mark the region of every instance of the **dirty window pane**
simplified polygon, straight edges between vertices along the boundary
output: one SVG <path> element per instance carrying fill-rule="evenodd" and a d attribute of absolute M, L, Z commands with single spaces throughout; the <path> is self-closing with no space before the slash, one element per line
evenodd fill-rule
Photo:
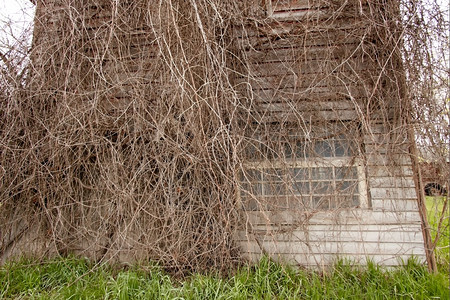
<path fill-rule="evenodd" d="M 313 200 L 312 198 L 313 203 L 312 204 L 314 209 L 316 209 L 325 210 L 330 208 L 330 198 L 328 197 L 313 197 Z"/>
<path fill-rule="evenodd" d="M 247 184 L 249 183 L 245 183 L 241 184 L 241 196 L 244 197 L 249 195 L 262 195 L 262 185 L 261 183 Z"/>
<path fill-rule="evenodd" d="M 349 194 L 358 193 L 358 186 L 357 182 L 353 181 L 338 181 L 340 182 L 336 182 L 336 188 L 342 193 Z"/>
<path fill-rule="evenodd" d="M 290 209 L 303 210 L 310 209 L 311 207 L 311 201 L 309 196 L 304 196 L 306 197 L 301 196 L 297 196 L 295 199 L 295 201 L 289 201 L 288 204 L 288 208 Z"/>
<path fill-rule="evenodd" d="M 333 171 L 331 167 L 318 167 L 316 168 L 311 168 L 311 179 L 315 180 L 319 180 L 332 179 L 333 177 Z"/>
<path fill-rule="evenodd" d="M 314 145 L 315 146 L 314 148 L 315 154 L 319 157 L 331 157 L 333 156 L 332 141 L 325 140 L 327 141 L 316 141 Z"/>
<path fill-rule="evenodd" d="M 261 172 L 260 170 L 252 169 L 248 169 L 242 174 L 241 172 L 241 180 L 250 182 L 261 181 Z"/>
<path fill-rule="evenodd" d="M 263 178 L 264 176 L 264 181 L 269 182 L 271 182 L 278 181 L 276 182 L 283 181 L 283 176 L 285 172 L 281 169 L 265 169 L 264 171 Z"/>
<path fill-rule="evenodd" d="M 243 203 L 244 209 L 250 211 L 254 211 L 261 210 L 261 206 L 259 202 L 254 197 L 245 198 L 245 199 Z"/>
<path fill-rule="evenodd" d="M 264 186 L 264 191 L 265 195 L 284 195 L 286 194 L 285 185 L 282 183 L 266 183 Z"/>
<path fill-rule="evenodd" d="M 357 179 L 357 169 L 354 167 L 336 167 L 335 169 L 336 177 L 334 178 L 339 179 Z"/>
<path fill-rule="evenodd" d="M 288 158 L 294 158 L 294 152 L 295 150 L 293 149 L 291 144 L 289 143 L 285 143 L 284 146 L 285 157 Z"/>
<path fill-rule="evenodd" d="M 294 183 L 293 184 L 293 190 L 294 194 L 299 195 L 306 195 L 310 193 L 310 189 L 309 182 L 296 182 Z"/>
<path fill-rule="evenodd" d="M 351 151 L 350 144 L 347 140 L 341 139 L 339 139 L 334 142 L 335 148 L 335 156 L 338 157 L 346 157 L 351 156 Z"/>
<path fill-rule="evenodd" d="M 298 181 L 299 180 L 308 180 L 309 178 L 309 169 L 307 168 L 293 168 L 292 171 L 292 175 L 294 180 Z"/>
<path fill-rule="evenodd" d="M 298 141 L 297 141 L 295 145 L 295 152 L 296 158 L 300 159 L 302 158 L 306 158 L 310 156 L 309 153 L 309 152 L 304 142 Z"/>
<path fill-rule="evenodd" d="M 323 181 L 319 182 L 312 182 L 311 185 L 311 192 L 314 194 L 329 194 L 333 193 L 333 189 L 332 182 L 330 181 Z"/>
<path fill-rule="evenodd" d="M 346 136 L 341 135 L 343 129 L 337 134 L 333 134 L 338 130 L 326 127 L 313 131 L 308 131 L 308 137 L 297 136 L 297 132 L 290 132 L 288 137 L 275 139 L 266 134 L 264 141 L 259 144 L 260 153 L 264 155 L 261 161 L 261 167 L 253 165 L 247 170 L 241 174 L 241 195 L 245 202 L 252 197 L 258 200 L 258 209 L 282 210 L 287 209 L 317 209 L 321 210 L 354 207 L 360 205 L 359 175 L 357 166 L 345 165 L 347 160 L 342 158 L 351 156 L 356 149 Z M 278 161 L 280 157 L 289 159 L 285 161 Z M 254 209 L 255 203 L 249 206 Z"/>

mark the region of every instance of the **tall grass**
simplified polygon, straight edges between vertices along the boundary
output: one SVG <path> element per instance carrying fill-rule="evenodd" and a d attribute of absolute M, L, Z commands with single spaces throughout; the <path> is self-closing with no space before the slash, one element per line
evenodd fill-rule
<path fill-rule="evenodd" d="M 439 272 L 446 274 L 448 276 L 450 276 L 450 240 L 449 213 L 449 206 L 444 213 L 443 217 L 443 221 L 440 230 L 440 236 L 437 244 L 435 250 L 436 260 Z M 426 198 L 426 203 L 428 214 L 427 214 L 431 229 L 431 233 L 433 241 L 435 240 L 437 234 L 438 228 L 438 224 L 441 217 L 445 198 L 444 196 L 430 196 Z"/>
<path fill-rule="evenodd" d="M 299 270 L 273 262 L 264 257 L 257 266 L 244 266 L 228 277 L 223 277 L 216 274 L 205 275 L 195 274 L 181 281 L 173 279 L 156 266 L 137 266 L 126 269 L 103 265 L 96 266 L 82 259 L 69 258 L 40 262 L 25 259 L 10 263 L 0 268 L 0 299 L 16 298 L 49 299 L 431 299 L 448 299 L 448 289 L 447 280 L 443 274 L 430 274 L 425 267 L 413 259 L 396 269 L 388 270 L 369 262 L 366 267 L 354 266 L 349 262 L 340 261 L 327 273 Z"/>

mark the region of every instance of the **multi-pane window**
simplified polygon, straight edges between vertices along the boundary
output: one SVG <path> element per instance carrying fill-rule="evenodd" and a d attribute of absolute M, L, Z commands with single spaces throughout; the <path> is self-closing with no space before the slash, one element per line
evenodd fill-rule
<path fill-rule="evenodd" d="M 363 168 L 360 164 L 356 154 L 358 150 L 355 142 L 341 134 L 326 134 L 322 132 L 313 140 L 290 135 L 285 141 L 260 143 L 251 147 L 250 156 L 256 159 L 249 159 L 241 175 L 241 198 L 246 210 L 283 210 L 287 209 L 316 210 L 322 210 L 366 206 L 366 191 Z"/>

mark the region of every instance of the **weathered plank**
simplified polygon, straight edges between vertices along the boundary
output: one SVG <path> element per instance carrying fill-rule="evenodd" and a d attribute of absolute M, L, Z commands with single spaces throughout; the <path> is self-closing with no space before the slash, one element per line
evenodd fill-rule
<path fill-rule="evenodd" d="M 346 108 L 340 109 L 333 104 L 341 102 L 337 101 L 330 100 L 328 104 L 327 101 L 317 101 L 318 108 L 311 105 L 315 102 L 310 102 L 303 104 L 302 98 L 291 99 L 287 99 L 280 96 L 277 102 L 274 98 L 272 102 L 267 101 L 261 102 L 256 98 L 255 105 L 256 103 L 255 109 L 262 111 L 271 112 L 300 113 L 306 113 L 310 112 L 318 114 L 323 113 L 328 113 L 333 112 L 337 114 L 342 114 L 346 111 L 351 111 L 354 115 L 354 109 L 350 108 Z"/>
<path fill-rule="evenodd" d="M 366 226 L 344 225 L 339 226 L 327 225 L 312 225 L 301 228 L 297 228 L 290 230 L 288 225 L 277 230 L 270 230 L 264 226 L 253 227 L 248 232 L 244 231 L 237 232 L 236 241 L 245 241 L 257 239 L 263 241 L 321 242 L 351 242 L 355 241 L 368 242 L 382 242 L 401 241 L 419 243 L 423 243 L 421 228 L 417 223 L 416 225 L 407 225 L 403 226 L 393 225 L 370 225 Z"/>
<path fill-rule="evenodd" d="M 282 62 L 297 61 L 301 62 L 315 60 L 338 60 L 342 61 L 346 59 L 354 59 L 362 57 L 364 54 L 364 49 L 360 43 L 347 43 L 342 45 L 306 46 L 291 45 L 290 47 L 261 50 L 253 50 L 245 52 L 245 56 L 249 64 L 258 63 Z"/>
<path fill-rule="evenodd" d="M 362 99 L 367 95 L 367 91 L 363 87 L 353 86 L 315 86 L 317 87 L 297 88 L 279 88 L 260 90 L 253 90 L 257 100 L 263 103 L 273 103 L 283 101 L 285 102 L 290 100 L 293 101 L 304 100 L 305 104 L 312 100 L 322 100 L 341 98 L 346 98 L 347 100 L 354 99 Z M 351 108 L 356 108 L 353 104 Z"/>
<path fill-rule="evenodd" d="M 301 10 L 312 9 L 322 7 L 331 7 L 332 5 L 337 6 L 337 4 L 328 1 L 312 0 L 271 0 L 268 3 L 274 12 L 280 11 L 293 10 Z M 357 1 L 348 1 L 341 3 L 340 9 L 344 10 L 352 7 L 356 7 L 357 9 L 361 9 L 367 6 L 368 2 L 367 0 L 361 0 Z"/>
<path fill-rule="evenodd" d="M 318 1 L 302 0 L 269 0 L 271 3 L 272 10 L 275 12 L 279 11 L 288 10 L 292 10 L 309 9 L 311 8 L 324 6 L 326 4 L 323 2 Z"/>
<path fill-rule="evenodd" d="M 312 101 L 320 101 L 325 102 L 331 99 L 347 99 L 356 98 L 356 99 L 364 97 L 365 91 L 359 88 L 348 88 L 343 87 L 339 88 L 321 87 L 309 89 L 297 89 L 287 88 L 278 90 L 274 89 L 260 90 L 254 90 L 253 95 L 258 103 L 277 103 L 275 102 L 296 103 L 305 102 L 306 105 Z"/>
<path fill-rule="evenodd" d="M 321 224 L 330 226 L 343 224 L 352 225 L 373 225 L 386 224 L 393 225 L 420 224 L 420 219 L 417 211 L 411 212 L 395 211 L 376 211 L 369 209 L 352 208 L 350 209 L 342 209 L 335 211 L 283 211 L 250 211 L 242 212 L 241 219 L 245 222 L 255 225 L 264 225 L 276 227 L 283 224 L 300 227 L 306 225 Z"/>
<path fill-rule="evenodd" d="M 408 145 L 403 141 L 391 141 L 390 137 L 379 138 L 385 142 L 381 143 L 373 141 L 372 142 L 364 143 L 365 147 L 365 152 L 369 155 L 394 155 L 397 157 L 403 156 L 404 157 L 408 157 L 407 152 L 408 154 Z"/>
<path fill-rule="evenodd" d="M 412 176 L 407 177 L 399 176 L 394 176 L 391 174 L 393 176 L 377 177 L 373 177 L 373 176 L 368 178 L 368 183 L 371 188 L 415 188 L 415 185 L 414 180 Z"/>
<path fill-rule="evenodd" d="M 159 48 L 157 44 L 150 40 L 151 41 L 146 41 L 141 45 L 122 45 L 118 46 L 116 42 L 112 41 L 97 44 L 93 43 L 90 43 L 84 47 L 84 53 L 87 58 L 92 59 L 100 59 L 106 63 L 113 63 L 142 64 L 149 63 L 146 61 L 161 57 Z"/>
<path fill-rule="evenodd" d="M 368 178 L 383 177 L 411 177 L 411 179 L 413 175 L 413 171 L 411 166 L 410 165 L 402 166 L 384 166 L 382 165 L 378 166 L 374 165 L 370 165 L 366 167 L 367 171 L 367 174 Z"/>
<path fill-rule="evenodd" d="M 395 255 L 389 254 L 385 255 L 381 254 L 374 256 L 361 255 L 355 254 L 351 255 L 337 254 L 319 254 L 310 253 L 306 254 L 298 254 L 272 255 L 271 258 L 277 261 L 291 264 L 312 267 L 323 268 L 326 266 L 332 265 L 339 259 L 349 259 L 354 263 L 363 265 L 367 263 L 368 259 L 377 264 L 385 266 L 397 266 L 403 262 L 406 262 L 411 256 L 411 254 L 399 254 Z M 257 253 L 244 252 L 244 257 L 253 262 L 258 262 L 263 254 Z M 417 251 L 414 255 L 422 262 L 425 262 L 425 254 L 420 252 L 418 248 Z"/>
<path fill-rule="evenodd" d="M 245 242 L 238 242 L 244 252 L 274 254 L 316 254 L 361 255 L 367 255 L 371 256 L 376 255 L 391 255 L 408 254 L 412 255 L 417 254 L 421 254 L 424 252 L 423 247 L 423 242 L 403 242 L 399 243 L 398 241 L 384 242 L 362 242 L 358 241 L 348 242 L 331 242 L 327 241 L 307 242 L 295 242 L 273 241 L 249 241 Z"/>
<path fill-rule="evenodd" d="M 243 30 L 237 29 L 234 32 L 238 48 L 243 50 L 254 51 L 262 51 L 280 49 L 290 49 L 294 47 L 298 48 L 311 47 L 325 47 L 329 46 L 338 47 L 352 47 L 351 45 L 363 43 L 364 30 L 360 28 L 353 28 L 343 29 L 319 29 L 306 31 L 297 25 L 296 28 L 299 28 L 298 33 L 294 30 L 286 30 L 290 33 L 288 38 L 285 34 L 279 34 L 280 27 L 264 27 L 256 29 L 248 28 Z"/>
<path fill-rule="evenodd" d="M 280 122 L 299 122 L 299 120 L 308 120 L 312 119 L 317 120 L 322 120 L 335 121 L 333 120 L 347 121 L 356 120 L 357 118 L 354 112 L 350 111 L 311 111 L 307 111 L 297 112 L 294 110 L 274 111 L 276 110 L 270 111 L 256 108 L 254 112 L 260 115 L 255 117 L 258 121 L 263 123 Z"/>
<path fill-rule="evenodd" d="M 414 187 L 403 188 L 399 187 L 400 188 L 391 187 L 385 188 L 373 187 L 369 187 L 372 198 L 373 199 L 417 199 L 417 196 Z"/>
<path fill-rule="evenodd" d="M 398 199 L 392 199 L 392 196 L 391 199 L 387 198 L 372 198 L 372 208 L 375 210 L 393 211 L 394 212 L 398 211 L 407 212 L 413 212 L 418 211 L 417 196 L 416 198 L 404 199 L 407 197 L 402 197 Z M 415 195 L 415 190 L 411 191 L 411 195 Z"/>
<path fill-rule="evenodd" d="M 290 72 L 286 72 L 286 74 L 279 76 L 260 76 L 256 77 L 251 74 L 245 77 L 240 77 L 236 79 L 235 84 L 249 84 L 253 90 L 276 89 L 282 89 L 289 88 L 302 89 L 309 88 L 311 89 L 323 87 L 333 87 L 337 86 L 342 88 L 348 86 L 358 87 L 367 90 L 366 94 L 370 95 L 372 88 L 372 82 L 369 80 L 365 80 L 351 72 L 345 72 L 336 74 L 316 73 L 308 75 L 301 75 Z"/>
<path fill-rule="evenodd" d="M 366 154 L 367 160 L 367 165 L 370 166 L 390 166 L 388 167 L 395 166 L 411 166 L 411 162 L 410 158 L 404 155 L 399 154 L 401 155 L 390 154 L 386 155 L 378 154 L 368 153 Z"/>
<path fill-rule="evenodd" d="M 363 63 L 341 60 L 343 61 L 335 60 L 324 61 L 318 60 L 311 60 L 309 61 L 281 61 L 255 64 L 249 65 L 249 76 L 258 77 L 296 75 L 298 76 L 316 74 L 335 74 L 343 72 L 353 74 L 357 74 L 365 72 L 372 73 L 377 73 L 376 69 L 367 64 Z"/>
<path fill-rule="evenodd" d="M 407 147 L 406 132 L 402 132 L 395 136 L 392 132 L 387 132 L 385 133 L 376 133 L 368 134 L 364 135 L 364 142 L 367 146 L 368 150 L 370 150 L 370 147 L 378 147 L 382 145 L 386 146 L 386 144 L 399 146 L 399 148 L 395 147 L 396 151 L 401 150 L 405 153 L 409 153 L 404 151 L 408 149 Z"/>

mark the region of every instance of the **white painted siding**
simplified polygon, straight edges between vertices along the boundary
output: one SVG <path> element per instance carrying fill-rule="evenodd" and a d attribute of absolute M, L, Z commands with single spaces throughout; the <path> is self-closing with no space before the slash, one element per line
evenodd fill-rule
<path fill-rule="evenodd" d="M 393 121 L 394 109 L 389 107 L 387 112 L 373 112 L 365 125 L 362 141 L 369 207 L 345 209 L 334 211 L 242 211 L 244 223 L 236 239 L 249 259 L 256 260 L 264 253 L 275 258 L 301 265 L 322 266 L 331 263 L 339 256 L 363 262 L 368 258 L 385 265 L 396 265 L 413 255 L 425 261 L 425 252 L 412 168 L 405 137 L 376 118 Z M 325 34 L 310 30 L 308 37 L 295 40 L 281 34 L 290 30 L 294 32 L 295 22 L 283 23 L 283 21 L 304 20 L 307 16 L 319 18 L 324 6 L 312 6 L 313 1 L 293 1 L 295 7 L 273 7 L 268 0 L 269 17 L 281 22 L 279 26 L 272 24 L 266 28 L 237 30 L 235 34 L 245 52 L 250 76 L 238 78 L 238 82 L 251 88 L 256 106 L 264 115 L 261 121 L 294 120 L 300 115 L 305 119 L 340 120 L 357 120 L 365 108 L 364 104 L 372 91 L 378 68 L 375 63 L 360 58 L 356 59 L 362 50 L 359 46 L 363 41 L 365 23 L 356 17 L 352 21 L 341 23 L 337 20 L 334 29 L 324 29 Z M 337 69 L 344 80 L 328 75 Z M 366 2 L 359 2 L 362 10 L 366 9 Z M 348 31 L 352 30 L 352 38 L 347 38 Z M 366 74 L 362 78 L 355 74 Z"/>

